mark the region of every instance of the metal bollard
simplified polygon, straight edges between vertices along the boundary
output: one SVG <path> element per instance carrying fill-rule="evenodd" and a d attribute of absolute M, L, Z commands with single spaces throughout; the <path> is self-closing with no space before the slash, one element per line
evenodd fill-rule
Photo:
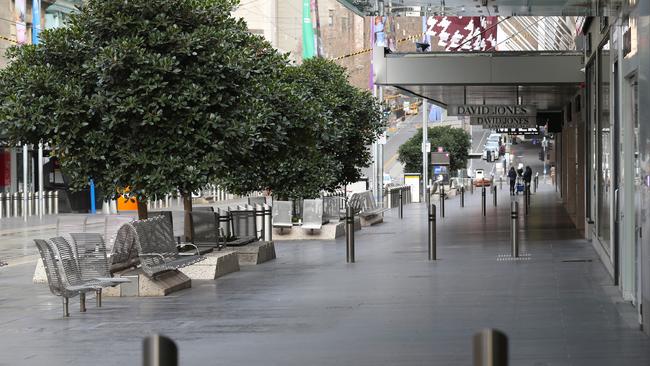
<path fill-rule="evenodd" d="M 403 191 L 401 188 L 399 191 L 399 200 L 398 215 L 400 219 L 403 219 Z"/>
<path fill-rule="evenodd" d="M 518 231 L 518 202 L 514 200 L 511 204 L 511 243 L 512 251 L 511 253 L 512 257 L 519 257 Z"/>
<path fill-rule="evenodd" d="M 482 187 L 482 214 L 485 218 L 486 214 L 486 189 L 484 185 Z"/>
<path fill-rule="evenodd" d="M 508 340 L 506 335 L 498 330 L 490 329 L 487 329 L 475 334 L 473 340 L 473 366 L 508 366 Z"/>
<path fill-rule="evenodd" d="M 5 201 L 5 197 L 4 193 L 0 193 L 0 218 L 4 218 L 5 217 L 4 214 Z"/>
<path fill-rule="evenodd" d="M 474 192 L 474 186 L 473 179 L 470 179 L 470 192 L 473 196 Z"/>
<path fill-rule="evenodd" d="M 12 197 L 11 193 L 6 193 L 5 198 L 4 204 L 5 208 L 5 213 L 7 218 L 12 217 Z"/>
<path fill-rule="evenodd" d="M 460 207 L 464 207 L 464 200 L 465 190 L 464 186 L 461 186 L 461 190 L 460 191 L 461 195 L 460 200 Z"/>
<path fill-rule="evenodd" d="M 496 184 L 493 188 L 493 204 L 496 208 L 497 204 L 497 189 Z"/>
<path fill-rule="evenodd" d="M 20 217 L 20 196 L 21 196 L 20 192 L 15 192 L 13 196 L 12 203 L 13 201 L 13 216 L 16 217 Z"/>
<path fill-rule="evenodd" d="M 59 199 L 58 201 L 59 191 L 57 190 L 55 190 L 53 194 L 54 196 L 54 200 L 53 198 L 54 204 L 54 214 L 58 214 L 59 212 Z"/>
<path fill-rule="evenodd" d="M 436 242 L 436 238 L 437 234 L 436 229 L 436 208 L 435 204 L 432 204 L 429 209 L 428 222 L 429 226 L 428 235 L 428 260 L 437 260 Z"/>
<path fill-rule="evenodd" d="M 269 205 L 265 204 L 263 205 L 264 215 L 264 241 L 265 241 L 269 242 L 273 240 L 272 237 L 272 229 L 273 231 L 272 222 L 272 207 Z"/>
<path fill-rule="evenodd" d="M 48 194 L 48 214 L 50 214 L 50 215 L 54 213 L 54 191 L 49 191 Z"/>
<path fill-rule="evenodd" d="M 346 209 L 346 263 L 355 263 L 355 253 L 354 230 L 354 214 L 352 206 L 347 206 Z"/>
<path fill-rule="evenodd" d="M 28 192 L 27 195 L 27 216 L 32 216 L 33 214 L 33 194 L 32 192 Z"/>
<path fill-rule="evenodd" d="M 499 180 L 499 189 L 502 190 L 503 186 L 503 176 L 501 176 Z"/>
<path fill-rule="evenodd" d="M 159 335 L 151 335 L 153 336 L 146 337 L 143 342 L 143 366 L 178 366 L 178 350 L 174 341 L 167 337 Z"/>
<path fill-rule="evenodd" d="M 441 218 L 444 218 L 445 216 L 445 205 L 444 207 L 445 202 L 445 198 L 444 185 L 441 184 L 440 187 L 440 192 L 439 196 L 440 202 L 440 212 Z"/>

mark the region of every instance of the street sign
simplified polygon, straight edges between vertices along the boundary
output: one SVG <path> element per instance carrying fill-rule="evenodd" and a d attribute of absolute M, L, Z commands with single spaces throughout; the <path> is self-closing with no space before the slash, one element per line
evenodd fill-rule
<path fill-rule="evenodd" d="M 531 105 L 461 105 L 451 104 L 447 106 L 447 115 L 450 116 L 536 116 L 537 112 L 536 107 Z"/>
<path fill-rule="evenodd" d="M 450 164 L 450 160 L 449 153 L 447 152 L 431 152 L 430 156 L 430 160 L 429 164 L 432 165 L 448 165 Z"/>

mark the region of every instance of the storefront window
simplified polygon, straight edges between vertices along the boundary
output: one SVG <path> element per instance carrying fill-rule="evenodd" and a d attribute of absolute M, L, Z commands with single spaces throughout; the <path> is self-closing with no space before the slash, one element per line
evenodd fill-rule
<path fill-rule="evenodd" d="M 610 75 L 609 71 L 610 67 L 610 45 L 609 41 L 599 47 L 598 54 L 598 62 L 600 73 L 598 79 L 598 135 L 597 139 L 598 147 L 598 188 L 597 203 L 598 219 L 597 228 L 601 243 L 603 243 L 604 248 L 611 256 L 610 239 L 610 199 L 612 183 L 611 179 L 612 159 L 611 139 L 610 130 L 611 126 L 610 121 Z"/>

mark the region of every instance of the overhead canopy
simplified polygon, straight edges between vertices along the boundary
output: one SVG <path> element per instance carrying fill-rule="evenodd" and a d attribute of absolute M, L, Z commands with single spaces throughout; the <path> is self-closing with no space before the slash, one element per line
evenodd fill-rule
<path fill-rule="evenodd" d="M 584 81 L 584 74 L 581 70 L 584 56 L 579 52 L 550 52 L 542 51 L 510 52 L 458 52 L 385 54 L 383 49 L 375 48 L 373 59 L 376 85 L 393 86 L 420 97 L 428 99 L 433 103 L 444 107 L 449 104 L 525 104 L 534 105 L 541 110 L 559 110 Z"/>

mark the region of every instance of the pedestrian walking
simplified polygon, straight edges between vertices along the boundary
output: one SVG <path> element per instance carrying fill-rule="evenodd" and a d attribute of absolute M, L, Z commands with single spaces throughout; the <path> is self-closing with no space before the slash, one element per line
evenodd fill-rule
<path fill-rule="evenodd" d="M 515 167 L 511 167 L 508 173 L 508 175 L 510 186 L 510 193 L 511 195 L 515 195 L 515 186 L 517 177 L 517 173 L 514 168 Z"/>
<path fill-rule="evenodd" d="M 532 174 L 533 176 L 532 169 L 528 166 L 527 165 L 523 174 L 523 177 L 525 185 L 526 192 L 527 194 L 530 193 L 530 187 L 532 179 Z"/>

